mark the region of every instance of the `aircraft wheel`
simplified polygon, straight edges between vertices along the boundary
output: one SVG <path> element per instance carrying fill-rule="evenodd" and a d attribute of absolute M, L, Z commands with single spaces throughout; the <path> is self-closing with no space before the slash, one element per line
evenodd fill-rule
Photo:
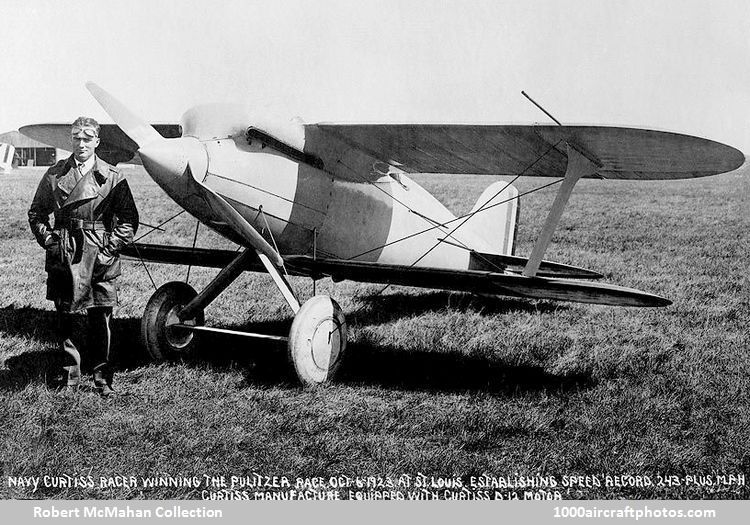
<path fill-rule="evenodd" d="M 144 343 L 149 354 L 154 360 L 161 361 L 187 355 L 196 345 L 197 337 L 195 333 L 182 329 L 169 327 L 180 322 L 177 316 L 177 312 L 197 295 L 196 291 L 185 282 L 173 281 L 163 285 L 152 295 L 147 304 L 141 322 L 141 332 Z M 204 325 L 204 315 L 202 311 L 194 319 L 186 320 L 183 324 Z"/>
<path fill-rule="evenodd" d="M 316 386 L 331 380 L 339 369 L 346 346 L 347 330 L 344 315 L 339 305 L 327 295 L 317 295 L 305 302 L 296 315 L 290 331 L 288 345 L 290 359 L 301 382 L 307 386 Z"/>

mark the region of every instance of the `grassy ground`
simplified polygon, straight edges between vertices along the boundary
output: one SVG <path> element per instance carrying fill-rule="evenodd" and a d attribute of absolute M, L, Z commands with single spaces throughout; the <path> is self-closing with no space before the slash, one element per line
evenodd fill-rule
<path fill-rule="evenodd" d="M 194 498 L 239 494 L 198 487 L 99 486 L 100 477 L 225 476 L 269 475 L 306 478 L 335 476 L 374 477 L 386 481 L 419 474 L 466 486 L 473 476 L 508 477 L 517 487 L 498 491 L 505 496 L 524 495 L 519 478 L 558 484 L 550 492 L 568 498 L 749 498 L 748 480 L 737 484 L 728 475 L 750 476 L 750 275 L 750 176 L 741 173 L 680 182 L 628 182 L 582 181 L 575 191 L 547 258 L 600 270 L 607 281 L 656 293 L 675 301 L 664 309 L 630 309 L 510 299 L 496 299 L 395 287 L 378 296 L 379 286 L 321 282 L 318 289 L 333 295 L 350 316 L 350 343 L 340 382 L 314 391 L 301 389 L 291 380 L 283 348 L 220 337 L 205 338 L 198 354 L 185 362 L 150 365 L 138 336 L 140 315 L 154 288 L 142 265 L 126 263 L 115 329 L 117 399 L 102 400 L 90 390 L 73 397 L 59 394 L 48 385 L 55 362 L 52 305 L 44 300 L 43 256 L 29 233 L 25 212 L 42 171 L 24 168 L 0 179 L 0 454 L 3 475 L 0 498 Z M 267 275 L 246 274 L 207 309 L 207 324 L 285 335 L 292 319 Z M 491 178 L 416 177 L 456 212 L 467 212 Z M 155 224 L 180 210 L 138 168 L 128 172 L 144 222 Z M 523 200 L 517 253 L 527 255 L 554 194 L 548 190 Z M 196 222 L 184 214 L 169 225 L 169 232 L 150 235 L 145 241 L 190 244 Z M 155 284 L 185 277 L 185 267 L 149 265 Z M 199 290 L 217 271 L 193 268 L 189 281 Z M 37 490 L 12 485 L 17 476 L 42 476 Z M 94 480 L 94 486 L 60 486 L 64 476 Z M 200 246 L 227 245 L 201 228 Z M 518 185 L 522 191 L 549 181 L 528 179 Z M 618 485 L 636 485 L 636 475 L 652 486 L 615 486 L 615 476 L 625 476 Z M 309 281 L 294 281 L 309 296 Z M 589 476 L 572 484 L 566 476 Z"/>

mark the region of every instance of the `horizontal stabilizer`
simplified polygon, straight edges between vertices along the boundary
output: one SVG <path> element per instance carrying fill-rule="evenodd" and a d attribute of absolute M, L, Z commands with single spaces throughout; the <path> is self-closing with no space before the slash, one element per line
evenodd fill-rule
<path fill-rule="evenodd" d="M 472 252 L 470 258 L 469 269 L 496 272 L 502 272 L 507 271 L 521 274 L 528 260 L 527 258 L 514 256 Z M 539 271 L 536 276 L 548 278 L 587 279 L 601 279 L 604 275 L 595 271 L 583 268 L 550 261 L 542 261 Z"/>

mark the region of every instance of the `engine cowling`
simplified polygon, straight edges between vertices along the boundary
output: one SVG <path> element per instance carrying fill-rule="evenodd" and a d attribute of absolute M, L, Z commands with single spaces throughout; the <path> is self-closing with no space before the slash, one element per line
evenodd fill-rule
<path fill-rule="evenodd" d="M 202 141 L 232 137 L 243 136 L 247 134 L 248 129 L 254 129 L 300 152 L 304 151 L 305 134 L 304 126 L 300 120 L 295 118 L 283 118 L 266 111 L 253 110 L 246 106 L 235 104 L 208 104 L 194 107 L 187 111 L 182 118 L 183 136 L 189 136 L 194 137 Z"/>

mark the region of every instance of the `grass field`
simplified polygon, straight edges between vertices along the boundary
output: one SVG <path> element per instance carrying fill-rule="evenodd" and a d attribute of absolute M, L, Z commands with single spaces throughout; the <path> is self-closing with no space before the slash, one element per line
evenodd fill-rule
<path fill-rule="evenodd" d="M 565 498 L 750 498 L 750 173 L 734 173 L 703 179 L 673 182 L 582 181 L 576 189 L 546 258 L 602 271 L 608 281 L 672 298 L 674 305 L 659 309 L 631 309 L 497 298 L 393 287 L 379 295 L 380 286 L 321 281 L 317 290 L 332 294 L 350 317 L 349 349 L 339 382 L 316 390 L 301 389 L 290 376 L 284 348 L 221 337 L 204 338 L 197 354 L 182 363 L 150 364 L 139 339 L 140 315 L 154 287 L 141 264 L 126 263 L 114 328 L 117 398 L 104 401 L 90 389 L 75 396 L 60 395 L 48 385 L 55 361 L 52 304 L 44 300 L 43 253 L 31 238 L 25 213 L 42 171 L 24 168 L 0 179 L 0 456 L 2 463 L 1 498 L 206 498 L 205 487 L 99 486 L 100 477 L 283 476 L 291 478 L 371 477 L 388 481 L 407 475 L 467 486 L 475 476 L 556 481 L 550 491 L 530 490 L 532 497 L 554 493 Z M 267 275 L 245 274 L 206 310 L 207 324 L 285 335 L 291 323 L 290 313 Z M 456 212 L 465 212 L 493 178 L 481 177 L 418 176 L 417 180 Z M 138 168 L 127 170 L 144 223 L 156 224 L 180 211 Z M 547 189 L 522 201 L 518 254 L 527 255 L 555 193 Z M 143 241 L 190 245 L 196 221 L 184 214 Z M 156 284 L 185 278 L 186 267 L 148 265 Z M 13 485 L 8 477 L 50 476 L 35 489 Z M 189 281 L 199 290 L 217 271 L 192 268 Z M 201 227 L 199 246 L 228 245 Z M 60 486 L 67 477 L 94 480 L 94 486 Z M 522 191 L 549 181 L 528 178 L 518 185 Z M 306 297 L 312 292 L 309 280 L 293 281 Z M 500 493 L 522 497 L 525 491 L 517 486 Z M 209 495 L 239 496 L 212 488 Z M 566 476 L 588 476 L 573 483 Z"/>

